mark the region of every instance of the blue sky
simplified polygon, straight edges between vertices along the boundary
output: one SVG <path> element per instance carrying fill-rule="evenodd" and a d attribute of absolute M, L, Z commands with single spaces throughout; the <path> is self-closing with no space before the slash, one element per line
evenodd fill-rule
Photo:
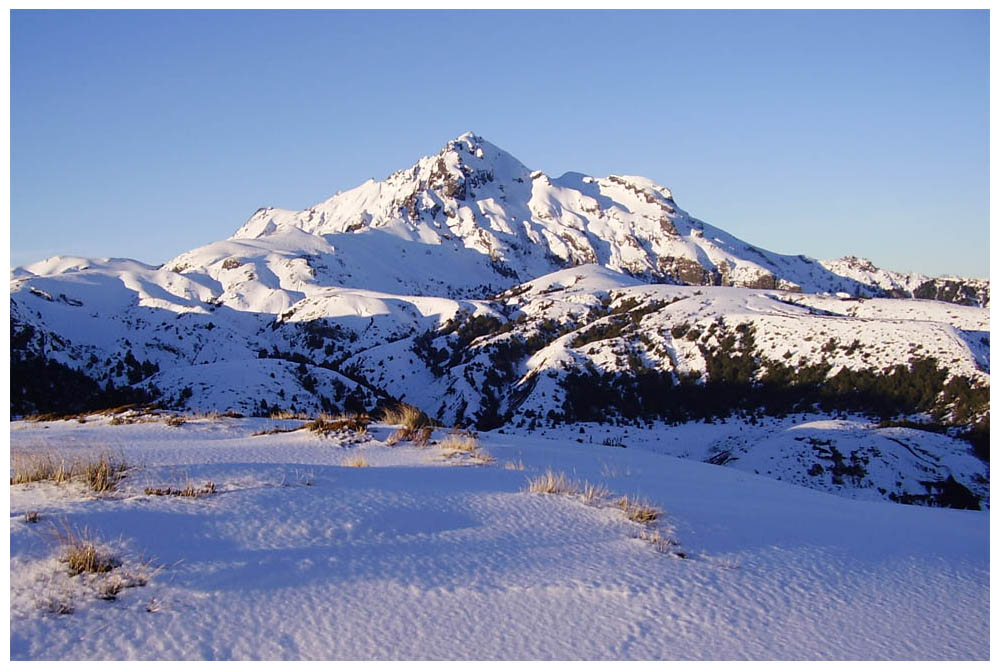
<path fill-rule="evenodd" d="M 693 215 L 767 249 L 826 259 L 855 253 L 893 270 L 987 276 L 989 225 L 989 37 L 987 12 L 679 12 L 34 12 L 14 11 L 11 18 L 11 263 L 19 265 L 57 254 L 131 257 L 153 264 L 231 234 L 261 205 L 301 209 L 372 177 L 379 179 L 439 150 L 447 140 L 472 129 L 532 167 L 554 175 L 573 170 L 599 176 L 638 173 L 671 188 L 679 205 Z"/>

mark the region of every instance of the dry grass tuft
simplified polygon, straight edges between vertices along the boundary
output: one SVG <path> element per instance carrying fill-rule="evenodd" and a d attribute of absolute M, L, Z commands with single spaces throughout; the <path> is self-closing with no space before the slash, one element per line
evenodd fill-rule
<path fill-rule="evenodd" d="M 51 413 L 28 414 L 21 417 L 21 420 L 29 422 L 45 422 L 74 419 L 78 414 L 68 413 Z"/>
<path fill-rule="evenodd" d="M 654 530 L 642 529 L 638 534 L 637 538 L 651 544 L 656 551 L 660 553 L 673 553 L 683 558 L 687 555 L 673 549 L 680 544 L 672 538 L 665 536 L 658 530 Z"/>
<path fill-rule="evenodd" d="M 371 466 L 364 456 L 360 455 L 356 455 L 345 459 L 341 462 L 341 466 L 362 468 Z"/>
<path fill-rule="evenodd" d="M 495 462 L 495 458 L 486 451 L 481 448 L 475 433 L 463 430 L 455 429 L 438 444 L 441 449 L 443 457 L 447 459 L 460 456 L 475 464 L 490 464 Z"/>
<path fill-rule="evenodd" d="M 360 434 L 364 434 L 367 430 L 370 420 L 369 416 L 364 413 L 334 417 L 322 412 L 319 416 L 312 421 L 305 424 L 303 428 L 316 433 L 325 434 L 338 431 L 354 431 Z"/>
<path fill-rule="evenodd" d="M 406 428 L 398 429 L 388 436 L 385 442 L 387 446 L 393 446 L 403 441 L 412 440 L 415 436 L 415 432 Z"/>
<path fill-rule="evenodd" d="M 430 418 L 422 411 L 414 406 L 401 402 L 397 406 L 384 409 L 382 413 L 382 422 L 391 425 L 398 425 L 405 429 L 415 432 L 423 427 L 432 425 Z"/>
<path fill-rule="evenodd" d="M 11 458 L 11 467 L 12 475 L 9 480 L 11 485 L 43 481 L 50 481 L 61 483 L 72 479 L 74 475 L 73 465 L 66 462 L 65 458 L 58 458 L 48 454 L 20 453 L 12 453 Z"/>
<path fill-rule="evenodd" d="M 557 473 L 548 468 L 544 474 L 529 480 L 528 491 L 532 493 L 547 494 L 576 494 L 578 490 L 576 484 L 571 481 L 564 473 Z"/>
<path fill-rule="evenodd" d="M 490 464 L 495 462 L 495 458 L 487 452 L 481 450 L 477 450 L 471 453 L 469 457 L 472 462 L 478 464 Z"/>
<path fill-rule="evenodd" d="M 169 416 L 165 421 L 166 426 L 177 427 L 181 426 L 186 423 L 186 419 L 180 416 Z"/>
<path fill-rule="evenodd" d="M 94 458 L 81 461 L 68 462 L 65 458 L 46 454 L 16 453 L 11 456 L 11 485 L 43 481 L 62 483 L 79 477 L 83 479 L 92 491 L 102 493 L 113 490 L 122 479 L 129 467 L 124 458 L 112 456 L 106 453 Z"/>
<path fill-rule="evenodd" d="M 20 419 L 31 422 L 45 422 L 76 419 L 80 423 L 86 423 L 86 417 L 91 415 L 104 416 L 112 416 L 126 413 L 139 414 L 153 413 L 160 408 L 156 403 L 138 404 L 134 403 L 115 407 L 74 413 L 53 412 L 25 415 Z"/>
<path fill-rule="evenodd" d="M 106 573 L 121 565 L 120 561 L 107 551 L 99 546 L 86 529 L 78 532 L 64 527 L 58 534 L 63 547 L 60 557 L 60 561 L 66 564 L 70 575 Z"/>
<path fill-rule="evenodd" d="M 425 447 L 430 444 L 433 431 L 432 427 L 428 425 L 423 427 L 416 431 L 416 435 L 413 439 L 413 443 L 419 447 Z"/>
<path fill-rule="evenodd" d="M 23 516 L 24 522 L 31 524 L 38 523 L 40 520 L 40 514 L 36 509 L 31 511 L 26 511 Z"/>
<path fill-rule="evenodd" d="M 199 488 L 189 483 L 184 489 L 169 487 L 163 488 L 145 487 L 145 493 L 148 496 L 173 496 L 195 498 L 207 495 L 216 494 L 217 490 L 214 482 L 209 481 Z"/>
<path fill-rule="evenodd" d="M 518 460 L 516 461 L 506 461 L 503 466 L 504 470 L 522 471 L 526 468 L 522 460 Z"/>
<path fill-rule="evenodd" d="M 92 491 L 101 493 L 113 490 L 123 478 L 128 466 L 123 458 L 113 458 L 107 454 L 103 454 L 97 460 L 83 463 L 82 472 L 86 482 Z"/>
<path fill-rule="evenodd" d="M 474 454 L 479 448 L 479 443 L 475 438 L 467 434 L 457 433 L 453 432 L 446 436 L 438 445 L 441 450 L 444 457 L 448 458 L 463 454 Z"/>
<path fill-rule="evenodd" d="M 611 496 L 610 490 L 604 486 L 599 484 L 593 484 L 586 480 L 582 486 L 580 492 L 584 502 L 589 505 L 594 506 L 599 505 Z"/>
<path fill-rule="evenodd" d="M 269 415 L 269 419 L 278 420 L 301 419 L 308 419 L 303 414 L 289 410 L 282 410 L 273 412 Z"/>
<path fill-rule="evenodd" d="M 304 424 L 297 427 L 289 428 L 276 427 L 269 429 L 262 430 L 252 433 L 251 436 L 259 436 L 293 432 L 298 431 L 307 427 L 308 425 Z"/>
<path fill-rule="evenodd" d="M 653 522 L 659 518 L 663 512 L 645 500 L 643 500 L 625 495 L 616 500 L 615 505 L 624 512 L 625 516 L 630 520 L 642 524 L 648 524 Z"/>

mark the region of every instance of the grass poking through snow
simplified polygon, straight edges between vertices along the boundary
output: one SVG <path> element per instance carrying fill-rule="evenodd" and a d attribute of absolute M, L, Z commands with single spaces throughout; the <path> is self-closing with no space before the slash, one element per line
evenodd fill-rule
<path fill-rule="evenodd" d="M 632 521 L 642 524 L 648 524 L 657 520 L 663 512 L 645 500 L 626 495 L 619 498 L 615 503 L 618 508 L 622 510 L 627 518 Z"/>
<path fill-rule="evenodd" d="M 351 457 L 346 458 L 341 462 L 341 466 L 362 468 L 370 466 L 370 464 L 364 456 L 360 455 L 356 455 Z"/>
<path fill-rule="evenodd" d="M 217 492 L 216 486 L 213 481 L 209 481 L 200 487 L 196 487 L 189 482 L 184 489 L 169 487 L 163 488 L 145 487 L 145 493 L 148 496 L 171 496 L 195 498 L 202 496 L 214 494 Z"/>
<path fill-rule="evenodd" d="M 561 494 L 572 495 L 578 492 L 577 486 L 562 472 L 557 473 L 548 468 L 544 474 L 529 480 L 528 491 L 532 493 L 547 494 Z"/>
<path fill-rule="evenodd" d="M 106 573 L 121 565 L 120 561 L 113 555 L 102 547 L 98 543 L 86 529 L 79 531 L 68 528 L 64 528 L 57 533 L 62 546 L 60 561 L 66 564 L 70 575 Z"/>
<path fill-rule="evenodd" d="M 454 430 L 443 439 L 438 445 L 444 458 L 448 459 L 456 457 L 461 457 L 472 463 L 484 465 L 495 462 L 495 458 L 482 448 L 473 432 L 461 430 Z"/>
<path fill-rule="evenodd" d="M 433 424 L 429 417 L 421 410 L 411 405 L 405 403 L 401 403 L 395 407 L 385 409 L 382 414 L 382 421 L 387 424 L 400 426 L 397 430 L 387 438 L 386 444 L 391 446 L 402 441 L 413 441 L 422 446 L 429 444 Z"/>
<path fill-rule="evenodd" d="M 659 553 L 671 553 L 680 558 L 688 558 L 687 554 L 674 548 L 679 545 L 676 540 L 652 526 L 662 515 L 662 511 L 647 501 L 638 497 L 625 495 L 613 500 L 613 505 L 622 511 L 627 519 L 641 526 L 635 537 L 649 543 Z M 603 506 L 612 499 L 613 495 L 605 486 L 586 481 L 581 484 L 572 480 L 563 473 L 549 469 L 544 473 L 530 480 L 526 491 L 534 493 L 577 496 L 587 505 L 598 507 Z"/>
<path fill-rule="evenodd" d="M 316 433 L 325 434 L 341 431 L 353 431 L 359 434 L 364 434 L 367 430 L 370 420 L 369 416 L 364 413 L 334 417 L 322 412 L 319 416 L 310 422 L 306 423 L 303 427 L 308 430 Z"/>
<path fill-rule="evenodd" d="M 66 458 L 43 454 L 25 453 L 16 453 L 11 456 L 11 485 L 45 481 L 60 483 L 78 479 L 86 483 L 89 489 L 98 493 L 105 493 L 115 489 L 130 467 L 123 458 L 105 453 L 97 457 L 70 462 Z"/>

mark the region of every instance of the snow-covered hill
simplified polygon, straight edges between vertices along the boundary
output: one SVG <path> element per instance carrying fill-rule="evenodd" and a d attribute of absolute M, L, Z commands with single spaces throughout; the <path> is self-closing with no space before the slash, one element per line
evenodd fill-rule
<path fill-rule="evenodd" d="M 842 499 L 743 471 L 656 454 L 647 446 L 591 445 L 518 433 L 483 434 L 479 443 L 496 461 L 478 467 L 442 456 L 440 446 L 385 445 L 392 428 L 376 424 L 360 439 L 345 441 L 306 432 L 260 434 L 275 427 L 291 429 L 299 423 L 258 419 L 190 419 L 179 427 L 157 422 L 113 425 L 107 417 L 90 416 L 81 422 L 12 423 L 11 442 L 15 455 L 41 447 L 74 461 L 110 450 L 133 466 L 113 491 L 97 498 L 76 483 L 27 483 L 10 487 L 10 655 L 13 660 L 150 659 L 658 659 L 984 660 L 989 658 L 989 514 Z M 106 573 L 67 575 L 57 531 L 85 535 L 120 564 Z M 608 489 L 604 496 L 528 493 L 527 484 L 548 469 Z M 663 512 L 653 523 L 630 522 L 613 502 L 622 494 L 644 499 Z M 158 496 L 146 491 L 210 482 L 217 492 L 202 497 Z M 690 426 L 684 440 L 695 446 L 713 441 L 719 425 Z M 790 435 L 809 435 L 818 429 L 790 424 Z"/>
<path fill-rule="evenodd" d="M 231 238 L 198 248 L 157 267 L 130 260 L 57 257 L 11 271 L 12 412 L 73 411 L 143 398 L 186 411 L 231 410 L 250 415 L 369 409 L 397 398 L 415 404 L 443 423 L 532 430 L 580 423 L 661 425 L 822 411 L 932 426 L 943 437 L 930 448 L 933 469 L 883 444 L 886 467 L 857 483 L 884 498 L 922 497 L 951 477 L 985 503 L 988 466 L 955 468 L 970 446 L 958 438 L 971 428 L 988 437 L 989 333 L 988 282 L 897 275 L 853 258 L 828 263 L 760 250 L 688 215 L 676 205 L 669 190 L 640 177 L 545 176 L 474 134 L 464 134 L 435 155 L 380 182 L 371 181 L 302 212 L 262 208 Z M 798 464 L 813 448 L 791 444 L 781 459 Z M 734 462 L 738 453 L 721 448 L 696 459 Z M 840 491 L 837 482 L 810 476 L 813 487 Z"/>

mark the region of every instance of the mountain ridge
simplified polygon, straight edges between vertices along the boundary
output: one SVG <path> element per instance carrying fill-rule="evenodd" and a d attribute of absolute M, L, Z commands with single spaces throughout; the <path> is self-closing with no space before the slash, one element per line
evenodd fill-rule
<path fill-rule="evenodd" d="M 409 169 L 397 171 L 381 181 L 371 180 L 301 211 L 261 207 L 229 240 L 258 239 L 292 227 L 319 236 L 381 230 L 412 241 L 439 245 L 452 241 L 489 258 L 489 269 L 483 270 L 483 285 L 516 284 L 545 273 L 584 263 L 595 263 L 654 282 L 836 292 L 856 295 L 931 298 L 983 305 L 988 302 L 988 281 L 948 277 L 951 291 L 938 291 L 939 279 L 916 273 L 903 274 L 876 268 L 870 261 L 856 257 L 819 261 L 800 255 L 777 254 L 749 244 L 680 210 L 670 189 L 641 176 L 619 175 L 597 178 L 571 171 L 555 178 L 529 168 L 507 152 L 470 131 L 447 143 L 437 155 L 423 157 Z"/>

